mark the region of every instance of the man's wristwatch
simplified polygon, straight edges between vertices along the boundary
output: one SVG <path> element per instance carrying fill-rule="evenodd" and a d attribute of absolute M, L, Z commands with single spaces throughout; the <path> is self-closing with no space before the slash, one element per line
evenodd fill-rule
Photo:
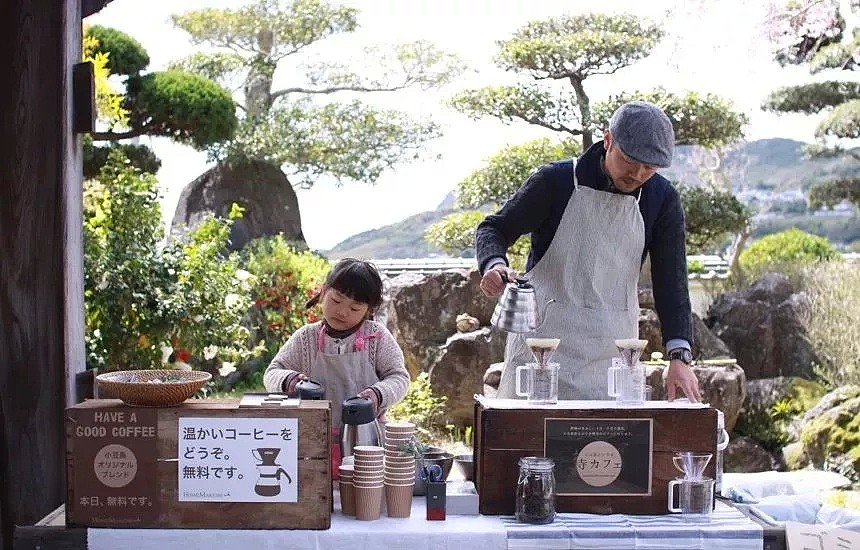
<path fill-rule="evenodd" d="M 691 365 L 693 358 L 691 351 L 685 348 L 675 348 L 668 353 L 669 360 L 679 360 L 683 362 L 687 365 Z"/>

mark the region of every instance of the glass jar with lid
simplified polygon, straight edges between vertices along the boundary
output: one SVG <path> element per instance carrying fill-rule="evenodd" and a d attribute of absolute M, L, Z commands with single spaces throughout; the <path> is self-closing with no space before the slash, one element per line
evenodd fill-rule
<path fill-rule="evenodd" d="M 554 463 L 551 458 L 531 456 L 519 458 L 519 476 L 516 491 L 516 517 L 519 522 L 538 524 L 552 523 L 556 517 Z"/>

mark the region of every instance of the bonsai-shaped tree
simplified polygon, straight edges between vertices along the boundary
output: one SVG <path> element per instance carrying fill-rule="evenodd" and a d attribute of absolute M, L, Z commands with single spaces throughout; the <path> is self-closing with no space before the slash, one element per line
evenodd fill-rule
<path fill-rule="evenodd" d="M 844 172 L 830 180 L 815 184 L 810 190 L 809 201 L 813 208 L 832 207 L 844 200 L 860 207 L 860 152 L 852 149 L 842 149 L 841 144 L 846 140 L 860 138 L 860 83 L 855 75 L 860 67 L 860 6 L 855 2 L 840 2 L 836 0 L 795 0 L 777 4 L 767 23 L 769 34 L 776 46 L 775 59 L 782 65 L 808 65 L 811 74 L 828 75 L 828 79 L 800 85 L 780 88 L 769 96 L 762 107 L 766 110 L 824 116 L 815 131 L 817 145 L 806 148 L 809 155 L 840 156 L 846 160 Z"/>
<path fill-rule="evenodd" d="M 452 106 L 474 118 L 492 116 L 507 122 L 520 121 L 554 131 L 562 136 L 561 140 L 542 139 L 505 149 L 488 160 L 485 166 L 460 182 L 457 190 L 458 206 L 469 211 L 450 215 L 429 229 L 426 236 L 435 245 L 452 254 L 457 254 L 472 246 L 475 227 L 482 217 L 475 209 L 494 209 L 522 184 L 533 170 L 543 163 L 578 154 L 593 143 L 595 134 L 601 134 L 615 108 L 631 99 L 644 99 L 658 104 L 672 120 L 678 144 L 693 144 L 705 147 L 720 147 L 739 140 L 747 120 L 743 114 L 733 110 L 729 102 L 711 94 L 703 95 L 693 92 L 680 96 L 661 89 L 646 93 L 638 92 L 616 95 L 593 105 L 584 83 L 591 76 L 612 74 L 649 55 L 663 35 L 656 23 L 630 15 L 593 14 L 557 17 L 525 24 L 510 39 L 499 41 L 498 65 L 523 77 L 518 85 L 492 86 L 461 92 L 451 99 Z M 525 236 L 512 247 L 510 255 L 515 266 L 523 264 L 528 242 Z M 709 219 L 706 212 L 696 218 Z M 733 223 L 729 230 L 740 229 Z"/>
<path fill-rule="evenodd" d="M 91 134 L 85 149 L 85 177 L 95 177 L 105 163 L 111 150 L 120 149 L 138 168 L 155 173 L 160 163 L 148 147 L 118 142 L 143 135 L 167 137 L 175 141 L 201 150 L 228 139 L 232 136 L 237 126 L 234 103 L 228 91 L 205 77 L 177 70 L 145 72 L 149 62 L 149 56 L 141 44 L 130 36 L 118 30 L 96 25 L 85 29 L 85 51 L 97 67 L 97 90 L 100 130 Z M 108 88 L 104 71 L 122 79 L 124 89 L 120 92 L 114 92 Z M 104 142 L 108 146 L 97 146 Z"/>
<path fill-rule="evenodd" d="M 343 180 L 373 183 L 383 170 L 404 159 L 417 157 L 425 141 L 439 135 L 439 127 L 431 121 L 414 121 L 399 111 L 374 107 L 359 100 L 362 94 L 373 92 L 393 92 L 410 87 L 429 89 L 445 84 L 461 71 L 459 60 L 423 42 L 351 52 L 354 58 L 331 63 L 304 55 L 311 47 L 335 35 L 353 32 L 358 26 L 356 9 L 319 0 L 258 0 L 237 9 L 201 9 L 173 16 L 174 24 L 188 33 L 193 44 L 208 48 L 174 63 L 173 67 L 208 77 L 237 92 L 240 123 L 234 138 L 221 140 L 210 150 L 216 158 L 248 158 L 265 160 L 280 166 L 301 185 L 309 188 L 322 173 Z M 276 86 L 276 71 L 289 71 L 290 83 Z M 352 67 L 362 67 L 361 75 Z"/>

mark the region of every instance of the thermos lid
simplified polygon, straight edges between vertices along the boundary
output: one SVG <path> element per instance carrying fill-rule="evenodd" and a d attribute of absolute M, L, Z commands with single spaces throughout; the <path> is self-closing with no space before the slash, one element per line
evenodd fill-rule
<path fill-rule="evenodd" d="M 313 380 L 307 379 L 309 380 L 300 380 L 296 385 L 296 389 L 300 398 L 310 400 L 319 400 L 323 398 L 325 390 L 322 384 Z"/>
<path fill-rule="evenodd" d="M 342 405 L 342 423 L 346 425 L 360 425 L 369 423 L 375 420 L 373 404 L 370 400 L 365 398 L 356 396 L 345 400 Z"/>

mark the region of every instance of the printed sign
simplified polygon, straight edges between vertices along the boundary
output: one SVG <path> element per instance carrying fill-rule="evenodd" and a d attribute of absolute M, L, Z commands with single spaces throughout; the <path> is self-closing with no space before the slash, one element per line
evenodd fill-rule
<path fill-rule="evenodd" d="M 630 495 L 647 496 L 651 495 L 652 445 L 652 419 L 574 419 L 546 418 L 545 423 L 545 456 L 552 458 L 555 464 L 556 494 L 565 496 L 580 495 Z"/>
<path fill-rule="evenodd" d="M 180 417 L 178 427 L 178 500 L 204 502 L 298 502 L 298 489 L 297 449 L 298 445 L 298 418 L 210 418 Z"/>
<path fill-rule="evenodd" d="M 157 473 L 157 411 L 144 409 L 130 411 L 126 409 L 110 410 L 76 409 L 70 429 L 74 451 L 73 475 L 71 480 L 74 502 L 71 507 L 74 524 L 100 526 L 132 526 L 149 524 L 157 518 L 159 511 Z"/>

